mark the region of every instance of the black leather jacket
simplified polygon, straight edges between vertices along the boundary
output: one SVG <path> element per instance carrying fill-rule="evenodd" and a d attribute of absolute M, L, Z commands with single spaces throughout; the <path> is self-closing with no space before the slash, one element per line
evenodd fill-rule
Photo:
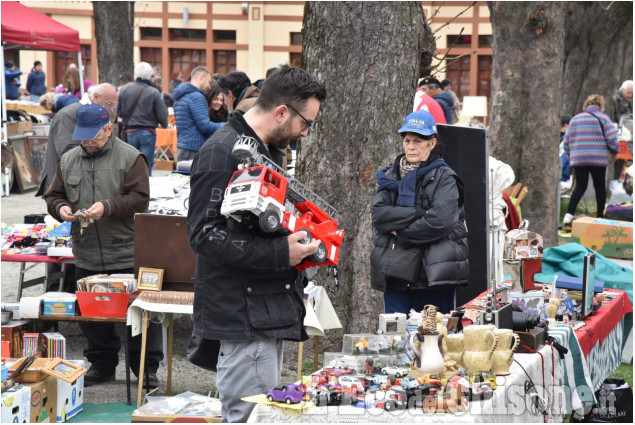
<path fill-rule="evenodd" d="M 234 226 L 228 227 L 228 221 L 220 212 L 226 186 L 238 165 L 231 153 L 238 136 L 243 133 L 260 141 L 260 151 L 279 165 L 283 154 L 275 148 L 271 154 L 238 112 L 231 115 L 227 124 L 207 140 L 192 163 L 190 183 L 191 189 L 187 222 L 190 246 L 198 255 L 195 280 L 194 317 L 194 335 L 208 339 L 242 340 L 264 338 L 278 338 L 296 341 L 308 340 L 303 324 L 306 311 L 303 302 L 303 282 L 298 270 L 289 265 L 289 253 L 287 237 L 278 233 L 263 233 L 257 225 L 239 228 Z"/>
<path fill-rule="evenodd" d="M 395 206 L 398 194 L 392 190 L 381 190 L 375 194 L 371 209 L 373 227 L 374 247 L 371 256 L 371 287 L 381 291 L 388 289 L 402 290 L 409 289 L 421 289 L 431 286 L 447 285 L 452 286 L 467 285 L 469 273 L 467 234 L 464 208 L 463 183 L 459 176 L 449 167 L 443 166 L 432 170 L 417 182 L 415 192 L 416 201 L 421 207 L 411 207 Z M 418 281 L 409 286 L 386 279 L 384 269 L 388 253 L 394 243 L 404 248 L 419 247 L 423 252 L 422 266 Z M 399 166 L 400 155 L 386 174 L 391 179 L 400 181 Z M 392 235 L 393 230 L 397 235 Z"/>

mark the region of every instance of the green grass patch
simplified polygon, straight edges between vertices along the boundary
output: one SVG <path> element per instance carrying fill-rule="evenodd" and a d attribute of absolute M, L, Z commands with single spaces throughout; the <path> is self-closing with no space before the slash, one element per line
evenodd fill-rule
<path fill-rule="evenodd" d="M 621 363 L 620 365 L 614 373 L 610 378 L 613 379 L 621 379 L 627 382 L 630 387 L 633 388 L 633 365 L 631 364 Z"/>

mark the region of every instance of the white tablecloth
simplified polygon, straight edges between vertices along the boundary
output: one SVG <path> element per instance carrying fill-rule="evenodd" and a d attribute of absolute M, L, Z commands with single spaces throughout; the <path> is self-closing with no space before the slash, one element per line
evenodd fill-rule
<path fill-rule="evenodd" d="M 529 398 L 525 396 L 524 386 L 527 377 L 520 366 L 514 362 L 509 376 L 497 378 L 498 387 L 491 399 L 487 400 L 470 402 L 467 412 L 459 412 L 455 414 L 426 414 L 420 409 L 415 408 L 392 412 L 376 408 L 359 408 L 348 406 L 312 407 L 302 412 L 269 405 L 256 405 L 249 419 L 251 423 L 305 422 L 316 423 L 378 423 L 405 422 L 424 423 L 428 422 L 441 423 L 470 423 L 515 422 L 519 423 L 536 422 L 561 422 L 566 406 L 559 384 L 562 378 L 562 370 L 557 352 L 548 345 L 539 350 L 543 357 L 538 354 L 518 354 L 514 356 L 530 376 L 538 390 L 538 394 L 549 400 L 549 413 L 546 417 L 534 413 L 528 408 Z"/>

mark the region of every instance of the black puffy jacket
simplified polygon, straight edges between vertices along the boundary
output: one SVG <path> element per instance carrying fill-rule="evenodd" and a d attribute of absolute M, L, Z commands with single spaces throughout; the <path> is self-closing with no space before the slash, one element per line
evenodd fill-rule
<path fill-rule="evenodd" d="M 421 289 L 431 286 L 447 285 L 452 286 L 467 285 L 469 273 L 467 233 L 465 222 L 463 187 L 462 179 L 449 167 L 442 166 L 430 171 L 417 182 L 415 192 L 416 201 L 421 207 L 411 207 L 395 206 L 398 195 L 396 190 L 380 190 L 375 194 L 371 210 L 374 240 L 374 246 L 371 256 L 371 288 L 382 291 L 389 289 L 402 290 L 409 289 Z M 404 248 L 420 247 L 423 253 L 422 266 L 418 281 L 411 285 L 407 285 L 386 279 L 384 271 L 388 254 L 394 243 Z M 394 180 L 400 180 L 399 165 L 400 155 L 395 161 L 392 168 L 387 171 L 386 176 Z M 397 235 L 392 235 L 393 230 Z"/>
<path fill-rule="evenodd" d="M 267 338 L 278 338 L 296 341 L 308 340 L 303 324 L 306 311 L 303 302 L 303 283 L 298 270 L 289 265 L 289 250 L 287 237 L 276 233 L 263 233 L 257 225 L 240 229 L 236 227 L 228 228 L 228 221 L 220 212 L 226 186 L 238 165 L 231 152 L 239 134 L 253 137 L 260 142 L 259 151 L 280 166 L 283 154 L 277 149 L 273 149 L 271 154 L 238 112 L 230 115 L 228 123 L 207 140 L 193 160 L 190 181 L 191 188 L 187 223 L 190 245 L 197 255 L 197 264 L 195 280 L 194 317 L 193 334 L 205 339 L 236 340 Z"/>

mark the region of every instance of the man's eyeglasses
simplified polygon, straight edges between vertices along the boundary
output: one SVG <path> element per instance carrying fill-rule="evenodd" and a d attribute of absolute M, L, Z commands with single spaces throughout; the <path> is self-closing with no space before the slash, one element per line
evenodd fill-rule
<path fill-rule="evenodd" d="M 301 132 L 308 131 L 314 123 L 314 121 L 306 119 L 303 115 L 292 106 L 289 104 L 285 104 L 285 105 L 298 115 L 306 124 L 306 125 L 302 130 Z"/>

